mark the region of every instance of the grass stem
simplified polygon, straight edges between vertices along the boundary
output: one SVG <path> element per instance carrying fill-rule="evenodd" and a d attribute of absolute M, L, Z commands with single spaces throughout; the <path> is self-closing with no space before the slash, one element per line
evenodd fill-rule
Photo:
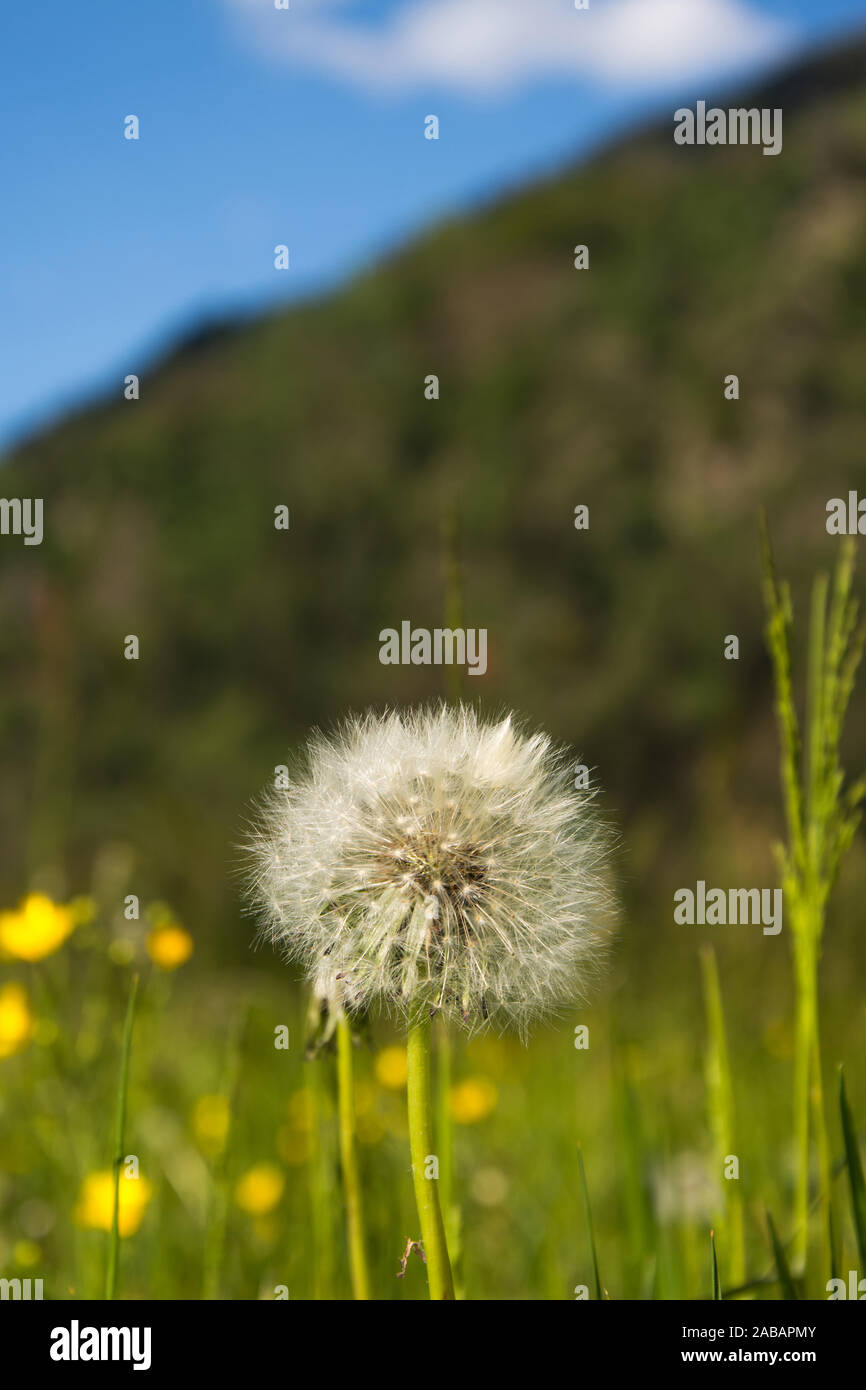
<path fill-rule="evenodd" d="M 124 1162 L 125 1134 L 131 1044 L 139 977 L 136 973 L 132 979 L 124 1026 L 121 1057 L 121 1066 L 116 1107 L 113 1164 L 113 1199 L 112 1224 L 110 1233 L 105 1286 L 105 1300 L 113 1300 L 116 1292 L 119 1242 L 119 1213 L 121 1170 Z"/>
<path fill-rule="evenodd" d="M 230 1152 L 238 1094 L 249 1005 L 243 1002 L 232 1020 L 227 1043 L 224 1069 L 219 1095 L 224 1103 L 227 1123 L 222 1145 L 214 1161 L 211 1189 L 204 1243 L 202 1299 L 208 1301 L 219 1299 L 230 1202 L 229 1191 L 229 1172 Z"/>

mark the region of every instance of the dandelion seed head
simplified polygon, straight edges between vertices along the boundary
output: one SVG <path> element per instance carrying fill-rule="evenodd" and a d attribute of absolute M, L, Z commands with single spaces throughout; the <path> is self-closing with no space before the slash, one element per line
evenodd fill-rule
<path fill-rule="evenodd" d="M 595 789 L 575 790 L 571 780 L 575 760 L 543 734 L 524 734 L 510 716 L 497 723 L 483 722 L 471 707 L 443 705 L 349 718 L 332 738 L 316 735 L 308 746 L 305 764 L 288 788 L 269 793 L 250 847 L 249 889 L 267 935 L 303 967 L 318 996 L 335 1009 L 383 1008 L 400 1014 L 419 1001 L 472 1031 L 491 1024 L 525 1030 L 541 1017 L 583 1000 L 601 962 L 616 914 L 609 866 L 610 834 L 594 805 Z"/>

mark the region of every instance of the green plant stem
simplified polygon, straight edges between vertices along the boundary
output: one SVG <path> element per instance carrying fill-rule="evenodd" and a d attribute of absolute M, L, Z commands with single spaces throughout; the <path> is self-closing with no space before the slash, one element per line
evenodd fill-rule
<path fill-rule="evenodd" d="M 223 1076 L 219 1093 L 226 1103 L 228 1118 L 228 1125 L 222 1146 L 214 1162 L 203 1249 L 202 1301 L 218 1300 L 229 1213 L 229 1174 L 230 1152 L 242 1063 L 244 1039 L 248 1015 L 248 1004 L 243 1001 L 230 1025 Z"/>
<path fill-rule="evenodd" d="M 795 1192 L 795 1225 L 792 1248 L 795 1273 L 805 1278 L 810 1251 L 810 1163 L 813 1138 L 817 1154 L 818 1186 L 815 1205 L 818 1215 L 820 1265 L 814 1266 L 819 1289 L 833 1264 L 831 1162 L 824 1101 L 820 1040 L 818 971 L 827 905 L 842 862 L 859 824 L 866 787 L 863 777 L 845 791 L 840 755 L 843 724 L 866 641 L 866 626 L 859 621 L 859 607 L 851 592 L 855 555 L 850 537 L 840 552 L 832 587 L 827 577 L 819 574 L 813 583 L 808 641 L 805 766 L 792 684 L 793 609 L 789 586 L 777 580 L 765 519 L 761 523 L 768 645 L 773 663 L 777 713 L 782 745 L 782 775 L 789 843 L 777 849 L 793 944 L 796 989 L 793 1110 L 797 1169 Z"/>
<path fill-rule="evenodd" d="M 810 1125 L 809 1121 L 810 1099 L 810 1077 L 814 1030 L 813 1021 L 814 1011 L 810 1002 L 811 994 L 804 979 L 805 967 L 801 966 L 797 972 L 798 980 L 794 1048 L 794 1123 L 797 1166 L 795 1201 L 794 1264 L 800 1273 L 805 1270 L 808 1252 L 809 1216 Z"/>
<path fill-rule="evenodd" d="M 432 1134 L 430 1077 L 431 1023 L 428 1008 L 414 1005 L 410 1019 L 407 1051 L 408 1067 L 407 1090 L 408 1118 L 413 1180 L 427 1270 L 429 1294 L 432 1301 L 454 1299 L 454 1287 L 437 1187 L 438 1179 L 426 1175 L 428 1160 L 434 1156 Z"/>
<path fill-rule="evenodd" d="M 334 1247 L 333 1210 L 329 1195 L 333 1177 L 332 1156 L 326 1148 L 326 1098 L 324 1092 L 324 1060 L 320 1057 L 312 1057 L 307 1065 L 310 1067 L 311 1121 L 311 1145 L 308 1164 L 314 1251 L 314 1296 L 317 1301 L 327 1301 L 333 1298 L 333 1251 Z"/>
<path fill-rule="evenodd" d="M 819 1234 L 820 1263 L 819 1268 L 820 1288 L 824 1288 L 825 1279 L 832 1274 L 833 1255 L 831 1238 L 832 1222 L 832 1163 L 825 1111 L 820 1039 L 817 1027 L 813 1050 L 812 1117 L 817 1147 L 819 1184 L 821 1193 L 819 1209 L 820 1213 Z"/>
<path fill-rule="evenodd" d="M 124 1027 L 121 1058 L 121 1066 L 116 1109 L 113 1167 L 113 1207 L 105 1287 L 105 1300 L 113 1300 L 115 1296 L 117 1277 L 119 1238 L 119 1199 L 121 1171 L 124 1156 L 130 1053 L 135 1009 L 139 980 L 138 975 L 134 975 L 132 979 Z"/>
<path fill-rule="evenodd" d="M 712 947 L 703 948 L 700 956 L 709 1040 L 706 1068 L 709 1108 L 717 1168 L 717 1179 L 721 1179 L 728 1156 L 736 1153 L 733 1088 L 723 1004 L 716 956 Z M 726 1222 L 725 1241 L 728 1247 L 727 1264 L 729 1285 L 736 1286 L 745 1281 L 745 1235 L 743 1202 L 740 1189 L 740 1178 L 724 1178 Z M 713 1259 L 717 1259 L 713 1243 Z"/>
<path fill-rule="evenodd" d="M 356 1139 L 354 1083 L 353 1042 L 350 1024 L 343 1016 L 336 1026 L 339 1132 L 341 1163 L 346 1214 L 351 1278 L 354 1298 L 359 1301 L 367 1301 L 370 1297 L 370 1285 L 364 1231 L 362 1198 Z"/>
<path fill-rule="evenodd" d="M 813 937 L 803 936 L 796 947 L 797 987 L 795 1045 L 795 1130 L 798 1164 L 795 1209 L 794 1266 L 798 1273 L 805 1274 L 809 1245 L 810 1215 L 810 1196 L 809 1189 L 811 1144 L 814 1137 L 817 1156 L 818 1178 L 817 1205 L 821 1279 L 826 1278 L 830 1263 L 828 1208 L 831 1196 L 831 1160 L 825 1110 L 819 1029 L 817 956 Z"/>

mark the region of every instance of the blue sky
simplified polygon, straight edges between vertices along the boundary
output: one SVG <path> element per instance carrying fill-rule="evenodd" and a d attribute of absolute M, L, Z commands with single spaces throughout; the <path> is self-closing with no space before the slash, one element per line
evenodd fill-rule
<path fill-rule="evenodd" d="M 5 6 L 0 25 L 0 187 L 2 191 L 0 314 L 0 445 L 6 445 L 78 403 L 121 386 L 125 373 L 140 372 L 179 335 L 204 318 L 257 310 L 324 290 L 442 217 L 556 166 L 650 114 L 672 109 L 866 24 L 866 0 L 594 0 L 579 13 L 571 0 L 291 0 L 291 10 L 276 10 L 274 0 L 45 0 Z M 291 270 L 275 271 L 272 251 L 279 242 L 290 246 Z M 439 142 L 423 140 L 424 117 L 434 112 L 441 122 Z M 140 117 L 140 140 L 123 139 L 124 117 Z"/>

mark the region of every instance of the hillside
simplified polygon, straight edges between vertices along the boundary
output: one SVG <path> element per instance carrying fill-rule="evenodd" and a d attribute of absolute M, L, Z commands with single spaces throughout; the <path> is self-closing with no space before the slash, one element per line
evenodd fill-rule
<path fill-rule="evenodd" d="M 668 122 L 530 189 L 435 231 L 335 295 L 234 331 L 199 336 L 142 380 L 142 400 L 94 406 L 20 448 L 4 467 L 4 495 L 44 497 L 46 536 L 40 548 L 3 538 L 0 577 L 3 755 L 0 899 L 14 899 L 35 870 L 62 866 L 70 891 L 80 891 L 109 844 L 133 846 L 138 891 L 171 899 L 190 920 L 229 930 L 238 913 L 230 871 L 246 803 L 308 727 L 370 703 L 413 701 L 442 692 L 442 670 L 380 665 L 378 632 L 405 619 L 430 628 L 444 622 L 440 517 L 453 504 L 462 518 L 466 624 L 489 629 L 489 668 L 467 691 L 492 707 L 506 703 L 575 745 L 599 771 L 628 847 L 628 892 L 668 903 L 668 882 L 694 881 L 696 850 L 715 853 L 710 827 L 722 815 L 738 833 L 743 860 L 770 874 L 768 842 L 777 825 L 775 736 L 761 624 L 755 513 L 767 507 L 780 567 L 792 577 L 801 614 L 813 566 L 832 563 L 834 548 L 823 527 L 826 499 L 866 485 L 866 43 L 823 58 L 732 104 L 784 107 L 784 152 L 771 160 L 755 148 L 678 149 Z M 866 760 L 862 691 L 855 705 L 852 759 Z M 722 660 L 725 634 L 740 635 L 740 663 Z M 590 507 L 590 530 L 575 531 L 572 512 L 580 502 Z M 589 245 L 590 271 L 573 269 L 574 244 Z M 291 507 L 291 530 L 274 531 L 274 506 Z M 139 635 L 141 660 L 123 660 L 123 638 Z M 723 399 L 726 374 L 739 375 L 740 401 Z M 440 400 L 425 400 L 424 377 L 440 376 Z"/>

